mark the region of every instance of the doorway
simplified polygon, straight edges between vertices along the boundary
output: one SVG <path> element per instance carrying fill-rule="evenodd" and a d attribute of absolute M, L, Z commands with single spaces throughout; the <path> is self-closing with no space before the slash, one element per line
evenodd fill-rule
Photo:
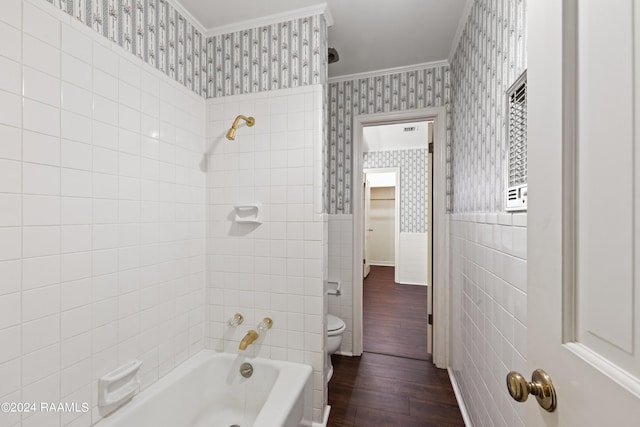
<path fill-rule="evenodd" d="M 424 360 L 428 360 L 430 345 L 430 336 L 427 332 L 429 286 L 431 279 L 429 275 L 430 237 L 428 202 L 430 198 L 431 170 L 429 166 L 429 146 L 432 121 L 417 121 L 368 126 L 363 129 L 363 138 L 364 226 L 363 233 L 364 237 L 363 330 L 363 351 Z"/>
<path fill-rule="evenodd" d="M 364 191 L 364 257 L 364 268 L 363 277 L 366 278 L 370 271 L 370 265 L 397 267 L 399 260 L 399 226 L 400 210 L 399 185 L 400 169 L 396 167 L 389 168 L 368 168 L 363 171 Z"/>
<path fill-rule="evenodd" d="M 401 112 L 375 114 L 358 116 L 354 119 L 354 170 L 362 172 L 364 161 L 364 129 L 370 126 L 427 121 L 433 121 L 433 163 L 434 167 L 433 184 L 433 244 L 434 250 L 432 275 L 433 279 L 430 284 L 433 288 L 433 320 L 434 327 L 432 336 L 434 343 L 432 361 L 437 366 L 445 369 L 448 365 L 448 280 L 448 258 L 447 241 L 448 227 L 446 219 L 445 190 L 445 125 L 446 111 L 442 106 Z M 353 355 L 361 355 L 363 350 L 363 277 L 364 227 L 364 214 L 363 203 L 355 203 L 353 211 L 353 242 L 354 246 L 353 275 L 353 315 Z M 353 185 L 353 200 L 363 200 L 364 185 Z M 429 261 L 425 250 L 421 265 L 426 269 Z"/>

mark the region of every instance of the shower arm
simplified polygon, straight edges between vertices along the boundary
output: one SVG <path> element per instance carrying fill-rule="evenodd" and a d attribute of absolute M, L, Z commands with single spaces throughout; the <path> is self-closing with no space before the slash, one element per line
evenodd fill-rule
<path fill-rule="evenodd" d="M 238 123 L 241 119 L 245 120 L 247 124 L 247 126 L 252 127 L 255 123 L 255 119 L 252 117 L 247 117 L 243 115 L 238 115 L 235 119 L 231 127 L 227 133 L 225 137 L 229 140 L 234 140 L 235 138 L 235 134 L 237 129 Z"/>
<path fill-rule="evenodd" d="M 247 117 L 243 115 L 238 115 L 235 119 L 232 125 L 232 128 L 237 129 L 238 123 L 241 119 L 245 120 L 247 124 L 247 126 L 252 127 L 255 123 L 255 119 L 252 117 Z"/>

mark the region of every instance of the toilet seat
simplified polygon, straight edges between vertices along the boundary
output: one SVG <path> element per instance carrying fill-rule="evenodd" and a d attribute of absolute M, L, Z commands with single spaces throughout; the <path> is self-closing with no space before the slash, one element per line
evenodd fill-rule
<path fill-rule="evenodd" d="M 328 314 L 327 319 L 327 330 L 329 335 L 335 335 L 343 332 L 346 326 L 343 320 L 333 315 Z"/>

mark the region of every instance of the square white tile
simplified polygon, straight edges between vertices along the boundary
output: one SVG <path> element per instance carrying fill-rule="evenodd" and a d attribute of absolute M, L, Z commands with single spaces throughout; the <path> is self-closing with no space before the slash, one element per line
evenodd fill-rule
<path fill-rule="evenodd" d="M 53 285 L 23 292 L 22 297 L 22 309 L 23 307 L 22 319 L 26 322 L 57 313 L 60 309 L 60 289 L 59 285 Z"/>
<path fill-rule="evenodd" d="M 40 8 L 33 5 L 27 2 L 23 3 L 23 30 L 25 34 L 31 35 L 46 43 L 50 44 L 56 48 L 60 48 L 60 40 L 61 26 L 60 21 Z"/>
<path fill-rule="evenodd" d="M 62 282 L 66 282 L 89 278 L 92 274 L 91 266 L 93 258 L 91 252 L 78 252 L 76 253 L 63 254 L 60 258 L 61 266 L 61 273 L 60 277 Z M 88 286 L 85 287 L 87 290 Z"/>
<path fill-rule="evenodd" d="M 62 138 L 88 144 L 91 143 L 92 137 L 92 122 L 89 116 L 81 115 L 65 110 L 61 110 L 61 134 Z"/>
<path fill-rule="evenodd" d="M 56 137 L 60 137 L 60 110 L 55 107 L 25 98 L 23 104 L 23 125 L 24 129 L 30 130 Z"/>
<path fill-rule="evenodd" d="M 22 109 L 22 99 L 20 96 L 4 91 L 0 91 L 0 98 L 3 100 L 0 103 L 0 124 L 8 125 L 17 128 L 21 127 L 23 118 Z"/>
<path fill-rule="evenodd" d="M 53 195 L 60 195 L 60 167 L 28 163 L 24 163 L 22 172 L 23 176 L 23 193 L 28 194 Z"/>
<path fill-rule="evenodd" d="M 22 262 L 22 284 L 23 290 L 27 290 L 49 285 L 59 283 L 60 279 L 60 257 L 56 255 L 57 256 L 50 256 L 24 259 Z"/>
<path fill-rule="evenodd" d="M 23 227 L 23 255 L 25 258 L 36 257 L 51 255 L 56 255 L 60 253 L 60 226 L 36 226 L 34 227 Z"/>
<path fill-rule="evenodd" d="M 23 40 L 23 53 L 22 60 L 24 65 L 34 68 L 57 78 L 60 78 L 60 50 L 57 48 L 34 37 L 24 33 Z"/>
<path fill-rule="evenodd" d="M 22 200 L 23 212 L 22 221 L 25 226 L 60 225 L 60 197 L 54 196 L 24 195 Z"/>
<path fill-rule="evenodd" d="M 0 56 L 0 90 L 8 91 L 17 95 L 21 94 L 21 67 L 19 63 L 5 57 Z"/>
<path fill-rule="evenodd" d="M 1 55 L 18 62 L 22 62 L 22 38 L 21 31 L 13 26 L 17 23 L 21 23 L 21 19 L 16 21 L 10 22 L 11 26 L 4 22 L 0 22 L 0 38 L 4 41 L 0 46 L 0 55 Z M 5 17 L 3 12 L 3 18 Z"/>
<path fill-rule="evenodd" d="M 92 172 L 66 168 L 61 168 L 61 179 L 62 183 L 61 192 L 61 196 L 86 197 L 92 197 Z"/>
<path fill-rule="evenodd" d="M 88 64 L 91 64 L 93 60 L 92 49 L 93 44 L 91 39 L 81 32 L 64 23 L 61 25 L 62 43 L 61 45 L 62 51 Z M 64 73 L 64 66 L 63 68 L 63 75 Z"/>
<path fill-rule="evenodd" d="M 66 225 L 89 224 L 92 222 L 92 198 L 61 197 L 61 224 Z"/>
<path fill-rule="evenodd" d="M 26 131 L 23 131 L 23 159 L 27 162 L 37 163 L 54 166 L 60 166 L 60 140 L 58 137 L 47 135 L 41 133 Z"/>

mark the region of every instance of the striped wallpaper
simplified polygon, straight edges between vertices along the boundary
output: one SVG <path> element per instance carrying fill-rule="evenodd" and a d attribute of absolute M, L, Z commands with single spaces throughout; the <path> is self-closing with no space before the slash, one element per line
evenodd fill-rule
<path fill-rule="evenodd" d="M 396 191 L 396 197 L 400 197 L 400 232 L 419 233 L 426 233 L 428 228 L 428 148 L 423 148 L 413 149 L 366 152 L 364 154 L 363 168 L 385 168 L 398 167 L 400 171 L 400 180 L 399 191 Z"/>
<path fill-rule="evenodd" d="M 453 185 L 454 211 L 459 213 L 478 212 L 499 212 L 504 210 L 505 168 L 507 152 L 505 110 L 506 91 L 526 67 L 526 21 L 524 0 L 476 0 L 474 4 L 451 63 L 452 112 L 453 120 L 453 174 L 455 178 Z"/>
<path fill-rule="evenodd" d="M 207 41 L 202 32 L 183 16 L 167 0 L 46 0 L 98 32 L 127 51 L 135 55 L 201 96 L 206 97 L 207 83 L 210 77 L 207 71 Z"/>
<path fill-rule="evenodd" d="M 329 116 L 328 141 L 325 159 L 325 176 L 326 184 L 325 203 L 330 214 L 352 213 L 352 209 L 353 161 L 353 120 L 356 115 L 406 110 L 443 105 L 447 107 L 447 172 L 447 209 L 450 211 L 451 179 L 450 168 L 450 122 L 449 111 L 450 99 L 449 66 L 439 66 L 366 78 L 329 83 L 328 112 Z"/>
<path fill-rule="evenodd" d="M 208 41 L 208 55 L 210 59 L 208 73 L 211 77 L 207 92 L 211 97 L 234 95 L 325 83 L 327 79 L 327 27 L 324 14 L 212 37 Z"/>
<path fill-rule="evenodd" d="M 46 0 L 83 23 L 201 96 L 207 98 L 280 89 L 315 84 L 324 84 L 327 80 L 327 25 L 324 15 L 317 15 L 222 35 L 207 37 L 167 0 Z"/>

